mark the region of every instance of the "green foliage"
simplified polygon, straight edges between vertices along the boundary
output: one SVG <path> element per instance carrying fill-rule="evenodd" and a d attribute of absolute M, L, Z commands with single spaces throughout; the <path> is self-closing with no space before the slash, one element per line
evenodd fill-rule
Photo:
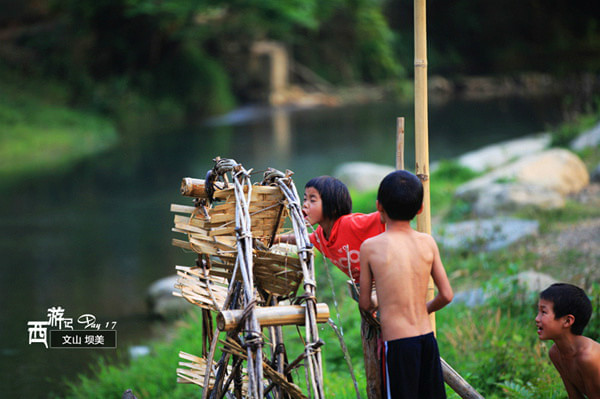
<path fill-rule="evenodd" d="M 370 213 L 376 211 L 376 207 L 377 189 L 372 190 L 364 192 L 357 191 L 350 188 L 350 192 L 352 200 L 352 211 L 359 213 Z"/>
<path fill-rule="evenodd" d="M 600 341 L 600 282 L 593 282 L 587 293 L 590 298 L 593 307 L 593 311 L 592 316 L 589 322 L 584 331 L 584 335 L 585 335 L 597 341 Z"/>
<path fill-rule="evenodd" d="M 463 219 L 471 213 L 471 206 L 468 202 L 454 197 L 454 190 L 461 184 L 477 176 L 477 174 L 468 168 L 461 166 L 455 161 L 444 160 L 440 162 L 430 176 L 430 193 L 431 213 L 443 217 L 447 221 L 454 221 Z"/>
<path fill-rule="evenodd" d="M 507 393 L 506 388 L 525 383 L 528 389 L 539 397 L 546 397 L 543 393 L 552 391 L 561 392 L 562 388 L 560 378 L 547 356 L 548 347 L 537 338 L 533 321 L 535 317 L 534 304 L 525 302 L 514 305 L 509 298 L 498 301 L 503 305 L 497 308 L 492 305 L 470 309 L 459 305 L 454 305 L 437 313 L 438 337 L 442 357 L 452 366 L 481 394 L 487 398 L 504 398 Z M 513 307 L 514 311 L 502 310 Z"/>
<path fill-rule="evenodd" d="M 393 47 L 394 35 L 387 23 L 384 16 L 379 8 L 373 7 L 371 2 L 365 2 L 364 6 L 358 9 L 356 17 L 357 21 L 357 35 L 358 41 L 357 45 L 359 61 L 358 59 L 361 80 L 376 82 L 392 78 L 398 78 L 405 75 L 405 72 L 392 51 Z"/>
<path fill-rule="evenodd" d="M 184 320 L 178 323 L 178 328 L 173 341 L 164 343 L 154 343 L 151 354 L 145 357 L 133 360 L 122 359 L 117 363 L 109 363 L 101 358 L 98 363 L 93 369 L 93 378 L 81 375 L 79 381 L 69 384 L 69 393 L 62 397 L 71 398 L 106 398 L 121 394 L 126 389 L 130 388 L 138 398 L 184 398 L 199 394 L 199 388 L 193 385 L 181 384 L 176 383 L 175 370 L 178 364 L 180 350 L 189 353 L 201 353 L 200 342 L 196 333 L 201 329 L 200 311 L 190 313 Z M 173 372 L 164 372 L 169 369 Z"/>
<path fill-rule="evenodd" d="M 581 114 L 576 117 L 574 121 L 561 124 L 558 128 L 552 131 L 552 146 L 569 147 L 571 141 L 575 139 L 581 132 L 591 128 L 596 124 L 600 118 L 600 110 L 595 112 Z"/>
<path fill-rule="evenodd" d="M 112 123 L 105 118 L 95 113 L 71 108 L 68 102 L 68 92 L 60 85 L 54 82 L 31 78 L 27 80 L 9 70 L 2 69 L 0 75 L 0 111 L 0 180 L 4 183 L 15 180 L 32 173 L 41 173 L 67 167 L 75 161 L 108 148 L 118 140 L 118 135 Z"/>
<path fill-rule="evenodd" d="M 34 33 L 23 36 L 17 45 L 39 57 L 34 68 L 45 75 L 62 79 L 71 86 L 72 101 L 92 106 L 119 119 L 119 125 L 128 126 L 135 124 L 120 111 L 120 105 L 133 102 L 139 108 L 149 109 L 150 113 L 174 111 L 171 121 L 182 121 L 181 113 L 201 117 L 227 111 L 238 101 L 253 98 L 259 77 L 253 75 L 251 64 L 253 43 L 263 40 L 277 40 L 287 45 L 295 56 L 315 71 L 326 70 L 329 76 L 347 78 L 351 81 L 379 81 L 398 77 L 402 72 L 392 48 L 394 36 L 385 19 L 379 2 L 339 0 L 328 2 L 312 0 L 198 0 L 194 1 L 176 0 L 157 1 L 149 0 L 105 0 L 93 2 L 83 2 L 72 0 L 53 0 L 52 12 L 61 17 L 61 23 L 44 31 L 44 35 Z M 331 64 L 320 57 L 324 54 L 332 54 L 335 63 Z M 315 58 L 303 58 L 302 54 L 316 54 Z"/>
<path fill-rule="evenodd" d="M 227 75 L 220 64 L 205 54 L 191 43 L 187 43 L 166 62 L 162 63 L 158 68 L 158 75 L 162 77 L 156 84 L 154 88 L 157 95 L 165 95 L 173 99 L 177 99 L 187 106 L 189 112 L 202 109 L 204 116 L 223 113 L 232 108 L 235 103 Z"/>
<path fill-rule="evenodd" d="M 536 388 L 531 382 L 524 383 L 519 380 L 516 381 L 509 381 L 502 383 L 498 383 L 498 386 L 503 389 L 504 397 L 508 398 L 523 399 L 536 399 L 541 397 L 551 399 L 565 398 L 565 395 L 553 389 L 551 391 L 543 386 L 541 390 Z"/>

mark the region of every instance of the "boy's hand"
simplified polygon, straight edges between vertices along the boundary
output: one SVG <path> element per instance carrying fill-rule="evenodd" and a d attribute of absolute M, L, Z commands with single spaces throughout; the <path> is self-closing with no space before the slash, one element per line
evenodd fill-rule
<path fill-rule="evenodd" d="M 361 316 L 368 324 L 376 327 L 380 327 L 380 322 L 377 318 L 377 311 L 376 309 L 371 312 L 366 311 L 362 309 L 360 309 Z"/>

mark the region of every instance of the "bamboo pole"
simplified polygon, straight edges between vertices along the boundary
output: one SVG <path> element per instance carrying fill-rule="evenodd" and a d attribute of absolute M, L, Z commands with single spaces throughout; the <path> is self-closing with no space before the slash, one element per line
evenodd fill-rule
<path fill-rule="evenodd" d="M 414 59 L 415 74 L 415 173 L 423 183 L 424 194 L 423 203 L 423 210 L 417 217 L 417 230 L 431 235 L 430 183 L 429 168 L 428 127 L 427 68 L 426 25 L 426 0 L 414 0 L 415 61 Z M 445 382 L 463 399 L 484 399 L 481 395 L 476 391 L 453 369 L 442 359 L 440 358 Z M 427 301 L 434 298 L 434 283 L 430 277 Z M 435 313 L 430 313 L 430 319 L 434 333 L 436 332 Z"/>
<path fill-rule="evenodd" d="M 285 306 L 255 307 L 254 312 L 257 320 L 261 327 L 283 325 L 299 325 L 304 324 L 306 306 L 300 305 L 289 305 Z M 243 309 L 235 309 L 233 310 L 227 310 L 219 312 L 217 316 L 217 325 L 220 331 L 228 331 L 236 328 L 242 318 L 244 311 Z M 325 303 L 318 303 L 316 307 L 317 312 L 316 317 L 316 323 L 324 323 L 328 321 L 330 314 L 328 305 Z"/>
<path fill-rule="evenodd" d="M 427 59 L 426 36 L 426 0 L 415 0 L 414 21 L 415 61 L 414 59 L 415 79 L 415 173 L 421 180 L 423 184 L 423 210 L 417 217 L 417 230 L 431 235 L 430 187 L 429 172 L 428 127 L 427 90 Z M 434 287 L 432 279 L 430 279 L 428 290 L 427 301 L 433 299 L 434 295 Z M 431 323 L 434 333 L 436 332 L 435 316 L 433 312 L 430 316 Z"/>
<path fill-rule="evenodd" d="M 396 169 L 400 170 L 404 170 L 404 139 L 405 117 L 397 117 L 397 139 L 396 162 Z"/>

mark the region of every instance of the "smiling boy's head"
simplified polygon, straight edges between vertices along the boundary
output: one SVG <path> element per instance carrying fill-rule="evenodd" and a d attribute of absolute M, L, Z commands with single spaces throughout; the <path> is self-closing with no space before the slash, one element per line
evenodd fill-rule
<path fill-rule="evenodd" d="M 592 312 L 592 307 L 591 302 L 583 290 L 576 286 L 564 283 L 557 283 L 550 286 L 540 293 L 540 299 L 547 301 L 552 303 L 555 320 L 567 315 L 573 315 L 574 321 L 570 331 L 575 335 L 582 335 L 583 331 L 590 319 Z"/>

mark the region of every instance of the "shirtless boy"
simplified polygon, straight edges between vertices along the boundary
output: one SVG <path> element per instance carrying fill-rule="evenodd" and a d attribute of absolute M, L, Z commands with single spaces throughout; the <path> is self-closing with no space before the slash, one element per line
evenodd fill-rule
<path fill-rule="evenodd" d="M 571 284 L 559 283 L 552 285 L 540 293 L 540 298 L 538 304 L 538 313 L 535 319 L 538 335 L 541 340 L 553 340 L 554 342 L 549 352 L 549 357 L 561 376 L 568 395 L 569 399 L 600 399 L 600 344 L 589 338 L 582 336 L 583 331 L 592 314 L 592 306 L 590 301 L 583 290 Z"/>
<path fill-rule="evenodd" d="M 359 306 L 366 312 L 379 311 L 382 338 L 384 345 L 382 356 L 382 389 L 385 398 L 437 399 L 446 397 L 438 348 L 428 314 L 442 308 L 452 300 L 453 292 L 441 260 L 437 245 L 432 236 L 415 231 L 409 223 L 422 208 L 423 188 L 419 179 L 410 172 L 400 170 L 389 173 L 382 181 L 378 191 L 376 206 L 382 220 L 386 225 L 386 231 L 367 240 L 361 245 L 360 256 L 361 271 L 360 278 L 360 287 L 370 287 L 375 280 L 378 307 L 372 302 L 370 289 L 360 289 Z M 426 302 L 430 275 L 439 292 L 432 301 Z"/>

